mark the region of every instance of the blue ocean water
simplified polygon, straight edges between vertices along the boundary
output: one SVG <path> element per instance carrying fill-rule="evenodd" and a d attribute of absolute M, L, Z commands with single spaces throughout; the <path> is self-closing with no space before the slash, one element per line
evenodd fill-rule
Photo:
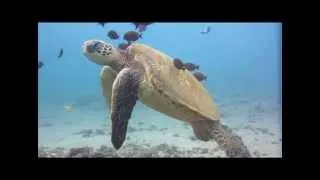
<path fill-rule="evenodd" d="M 227 123 L 234 128 L 239 124 L 243 130 L 243 136 L 247 136 L 249 129 L 246 124 L 249 118 L 254 116 L 257 124 L 263 122 L 260 126 L 251 128 L 267 128 L 281 140 L 281 90 L 282 36 L 281 23 L 152 23 L 137 42 L 146 44 L 163 52 L 172 57 L 177 57 L 187 62 L 191 62 L 200 65 L 200 71 L 209 78 L 202 83 L 208 90 L 223 113 Z M 121 36 L 130 30 L 134 30 L 134 25 L 130 23 L 107 23 L 104 28 L 96 23 L 38 23 L 38 60 L 43 62 L 44 66 L 39 71 L 38 79 L 39 127 L 39 145 L 53 147 L 67 144 L 69 149 L 73 142 L 77 141 L 74 146 L 89 145 L 99 141 L 90 139 L 75 140 L 74 131 L 108 124 L 107 116 L 108 112 L 103 99 L 99 76 L 101 67 L 87 60 L 81 51 L 81 46 L 84 41 L 91 39 L 97 39 L 106 41 L 116 45 L 124 41 Z M 180 132 L 178 122 L 151 110 L 139 103 L 133 114 L 133 121 L 140 122 L 168 129 L 168 134 L 177 132 L 181 138 L 180 144 L 188 144 L 182 138 L 188 138 L 193 135 L 192 130 L 185 132 Z M 265 156 L 281 156 L 281 142 L 276 148 L 274 143 L 270 143 L 270 147 L 261 147 L 260 156 L 262 151 L 266 151 Z M 251 139 L 257 139 L 257 143 L 266 144 L 260 135 L 255 138 L 256 133 L 249 134 L 245 141 L 252 146 L 259 146 Z M 121 37 L 117 40 L 110 40 L 107 36 L 108 30 L 115 30 Z M 151 142 L 153 139 L 146 132 L 145 135 L 138 130 L 140 134 L 132 135 L 138 140 L 149 136 Z M 207 26 L 211 26 L 211 32 L 203 35 L 199 32 Z M 64 106 L 74 104 L 74 112 L 65 111 Z M 110 138 L 101 137 L 101 143 L 110 144 Z M 64 48 L 64 55 L 59 59 L 57 58 L 60 48 Z M 170 144 L 173 141 L 169 138 L 163 142 Z M 199 147 L 205 142 L 198 142 Z M 40 124 L 51 124 L 44 127 Z M 158 140 L 154 139 L 156 145 Z"/>

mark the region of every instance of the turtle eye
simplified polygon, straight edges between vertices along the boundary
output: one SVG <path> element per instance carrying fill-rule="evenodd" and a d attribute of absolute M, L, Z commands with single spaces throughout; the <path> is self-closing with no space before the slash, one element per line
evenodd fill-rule
<path fill-rule="evenodd" d="M 95 42 L 87 46 L 87 52 L 92 53 L 96 52 L 100 53 L 99 50 L 100 52 L 101 43 L 97 41 L 95 41 Z"/>
<path fill-rule="evenodd" d="M 95 51 L 96 50 L 101 46 L 101 43 L 97 41 L 97 42 L 94 43 L 92 47 Z"/>

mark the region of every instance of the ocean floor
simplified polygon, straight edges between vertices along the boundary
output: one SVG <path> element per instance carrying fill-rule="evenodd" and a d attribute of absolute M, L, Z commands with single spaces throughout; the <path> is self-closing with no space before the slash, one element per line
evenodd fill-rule
<path fill-rule="evenodd" d="M 45 105 L 39 104 L 38 139 L 38 156 L 41 157 L 143 157 L 226 157 L 225 153 L 218 146 L 214 141 L 204 142 L 197 139 L 193 133 L 192 129 L 189 125 L 166 116 L 154 111 L 139 103 L 135 108 L 129 123 L 126 140 L 123 146 L 116 152 L 113 148 L 111 143 L 110 128 L 111 122 L 108 118 L 108 111 L 106 106 L 103 101 L 88 101 L 87 103 L 83 102 L 76 104 L 73 112 L 66 112 L 63 108 L 64 104 Z M 282 157 L 282 127 L 281 104 L 271 97 L 266 98 L 253 98 L 231 99 L 227 101 L 222 101 L 217 104 L 222 113 L 222 122 L 232 128 L 238 135 L 242 137 L 253 157 Z"/>

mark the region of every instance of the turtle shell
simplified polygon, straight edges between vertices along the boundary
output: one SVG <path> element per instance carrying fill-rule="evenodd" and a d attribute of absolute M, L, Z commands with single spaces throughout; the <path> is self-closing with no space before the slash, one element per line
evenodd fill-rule
<path fill-rule="evenodd" d="M 143 79 L 140 84 L 139 93 L 139 100 L 144 104 L 152 108 L 157 111 L 180 120 L 188 122 L 203 120 L 220 120 L 220 114 L 212 98 L 204 86 L 194 77 L 192 73 L 186 70 L 180 70 L 175 67 L 173 62 L 173 58 L 155 49 L 143 44 L 133 43 L 128 49 L 128 54 L 133 60 L 141 63 L 143 67 L 144 73 Z"/>

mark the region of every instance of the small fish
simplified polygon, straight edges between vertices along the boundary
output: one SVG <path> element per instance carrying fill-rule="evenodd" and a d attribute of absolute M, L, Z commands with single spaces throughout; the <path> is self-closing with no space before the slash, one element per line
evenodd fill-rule
<path fill-rule="evenodd" d="M 199 72 L 195 72 L 193 75 L 195 76 L 198 81 L 207 80 L 207 78 L 203 73 Z"/>
<path fill-rule="evenodd" d="M 44 65 L 44 63 L 40 61 L 38 63 L 38 69 L 42 68 Z"/>
<path fill-rule="evenodd" d="M 72 112 L 74 109 L 73 104 L 69 105 L 65 105 L 64 107 L 64 110 L 67 112 Z"/>
<path fill-rule="evenodd" d="M 63 48 L 60 48 L 60 53 L 59 51 L 58 59 L 62 57 L 64 52 Z"/>
<path fill-rule="evenodd" d="M 203 34 L 207 34 L 211 31 L 211 27 L 210 26 L 206 26 L 206 28 L 200 31 L 202 32 L 199 33 Z"/>
<path fill-rule="evenodd" d="M 154 23 L 147 22 L 149 23 L 145 22 L 134 22 L 133 24 L 135 25 L 136 29 L 137 29 L 139 25 L 143 25 L 147 26 Z"/>
<path fill-rule="evenodd" d="M 139 29 L 138 30 L 140 33 L 146 31 L 147 27 L 146 25 L 137 25 L 139 26 L 135 29 Z"/>
<path fill-rule="evenodd" d="M 112 30 L 111 29 L 108 33 L 108 36 L 109 38 L 114 40 L 119 38 L 119 36 L 116 31 Z"/>
<path fill-rule="evenodd" d="M 148 25 L 153 24 L 151 23 L 145 23 L 137 22 L 132 24 L 136 25 L 135 26 L 135 30 L 139 29 L 138 30 L 139 32 L 143 32 L 146 31 Z"/>
<path fill-rule="evenodd" d="M 199 65 L 196 65 L 192 63 L 185 63 L 184 66 L 187 70 L 192 71 L 196 69 L 199 69 Z"/>
<path fill-rule="evenodd" d="M 132 42 L 133 42 L 139 39 L 140 37 L 142 40 L 142 34 L 135 31 L 128 31 L 123 37 L 123 39 L 129 42 L 130 45 L 131 43 Z"/>
<path fill-rule="evenodd" d="M 120 43 L 118 46 L 118 48 L 122 50 L 126 50 L 129 45 L 128 43 Z"/>
<path fill-rule="evenodd" d="M 175 58 L 173 61 L 174 64 L 176 68 L 180 70 L 184 70 L 185 68 L 183 63 L 182 60 L 178 59 L 180 58 Z"/>
<path fill-rule="evenodd" d="M 105 24 L 106 24 L 108 23 L 98 22 L 98 24 L 102 26 L 103 28 Z"/>

